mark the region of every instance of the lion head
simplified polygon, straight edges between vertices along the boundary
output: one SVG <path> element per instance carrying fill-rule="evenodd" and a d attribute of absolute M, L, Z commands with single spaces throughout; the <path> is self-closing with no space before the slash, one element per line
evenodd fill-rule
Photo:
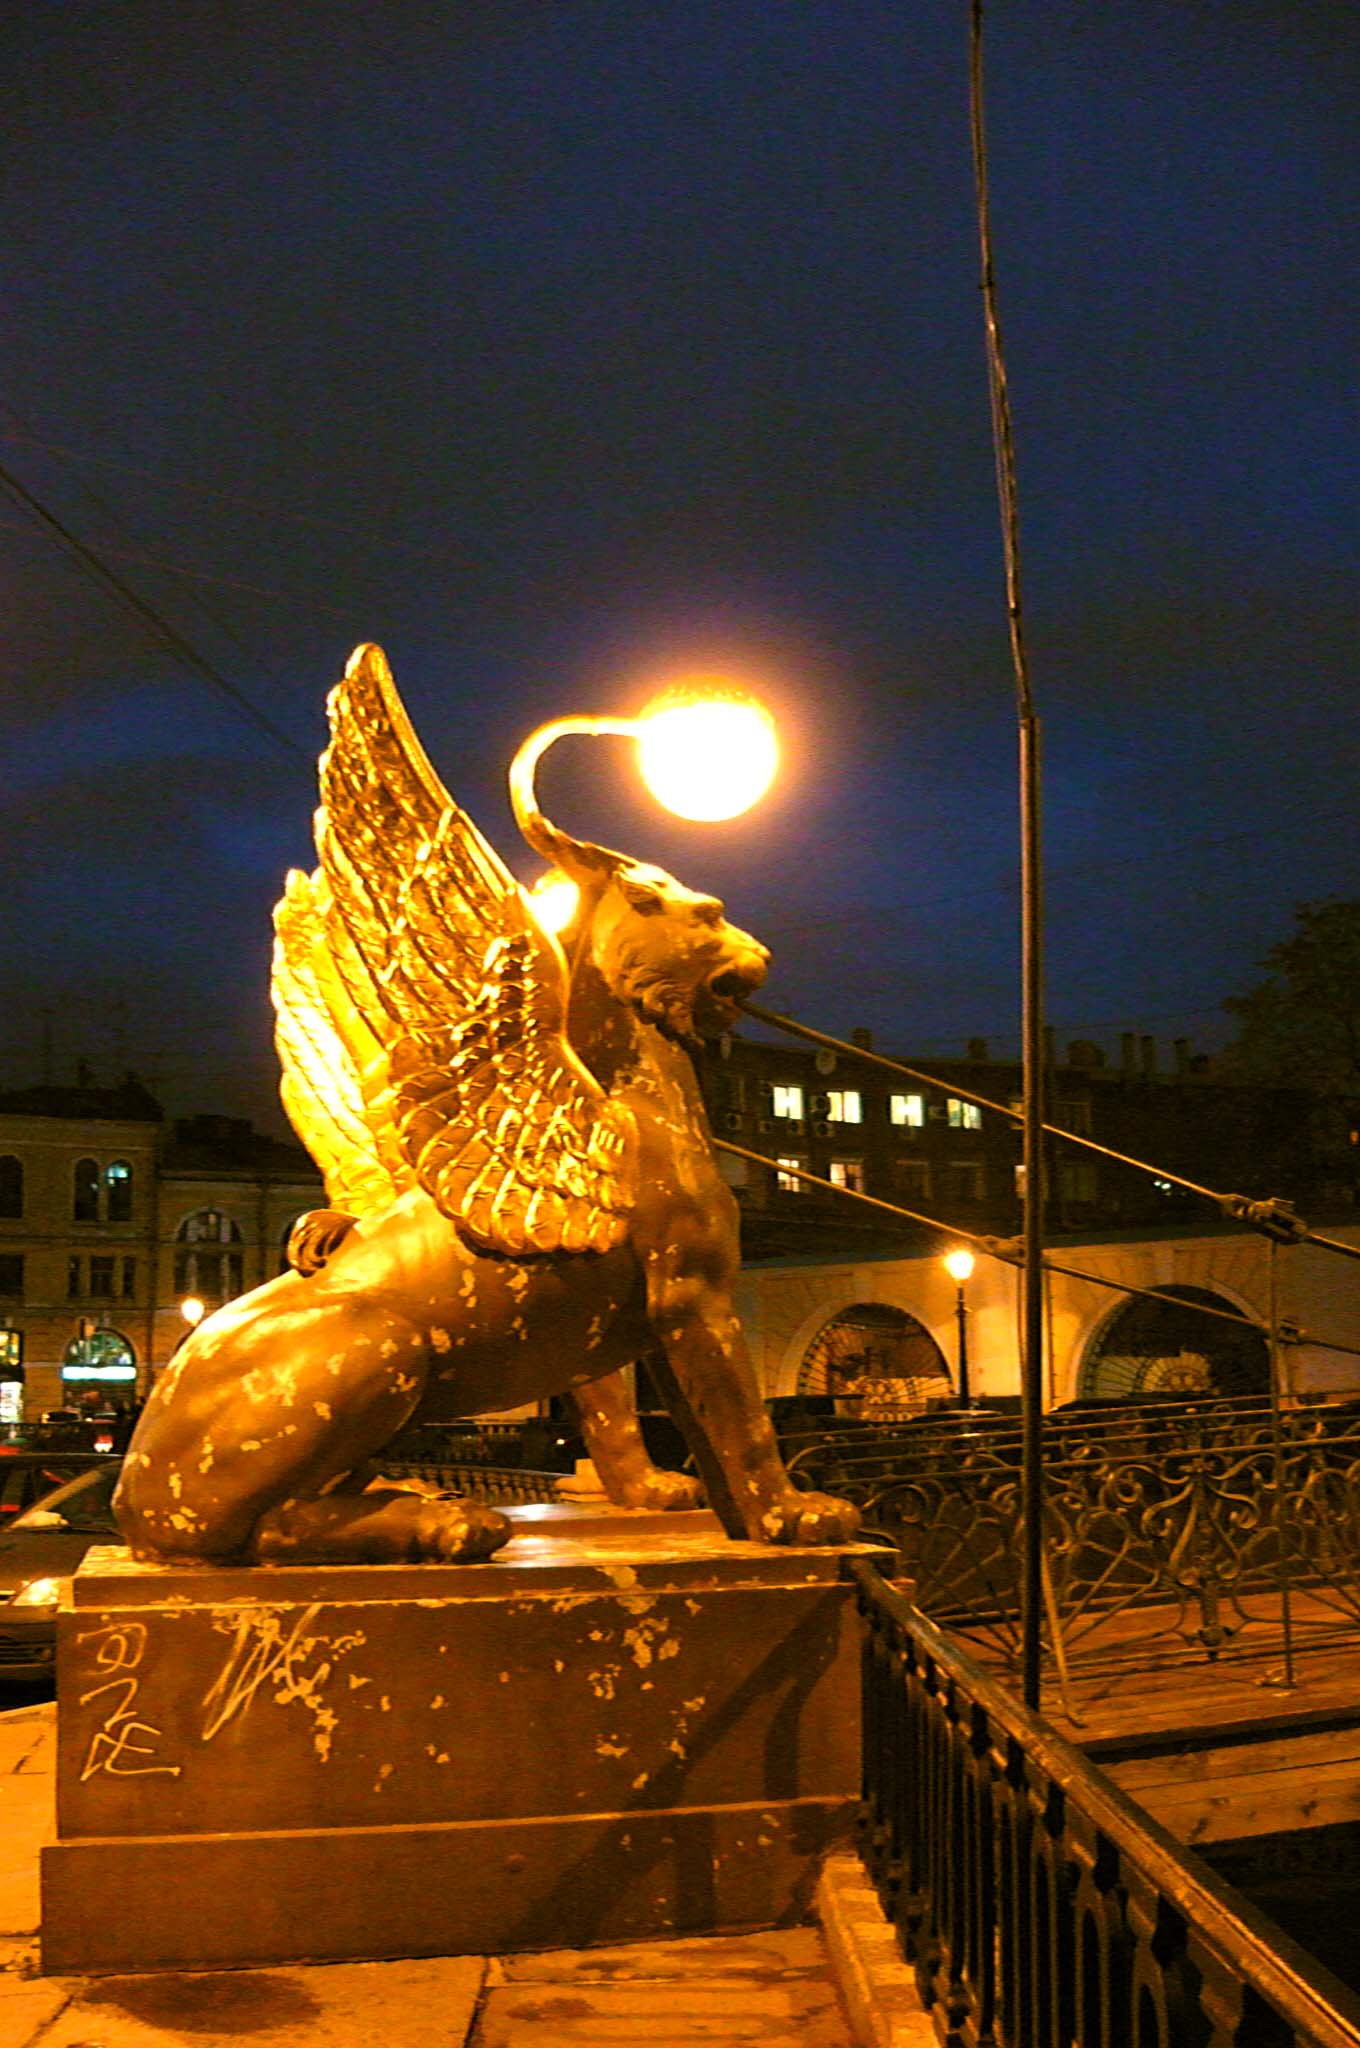
<path fill-rule="evenodd" d="M 589 944 L 593 962 L 613 996 L 680 1038 L 719 1032 L 731 1026 L 742 1000 L 762 984 L 770 954 L 758 941 L 726 920 L 720 899 L 688 889 L 665 871 L 651 865 L 624 861 L 614 868 L 592 911 Z"/>

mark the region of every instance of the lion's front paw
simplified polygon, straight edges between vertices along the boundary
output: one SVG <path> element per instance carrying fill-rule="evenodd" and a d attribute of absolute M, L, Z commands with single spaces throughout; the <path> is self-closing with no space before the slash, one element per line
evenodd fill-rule
<path fill-rule="evenodd" d="M 639 1489 L 639 1498 L 632 1504 L 655 1511 L 681 1511 L 693 1509 L 701 1505 L 704 1498 L 702 1482 L 693 1475 L 653 1467 L 644 1476 Z"/>
<path fill-rule="evenodd" d="M 427 1500 L 422 1506 L 416 1520 L 414 1549 L 419 1557 L 446 1562 L 476 1561 L 490 1556 L 509 1540 L 513 1532 L 511 1522 L 498 1510 L 480 1501 L 446 1496 Z"/>
<path fill-rule="evenodd" d="M 860 1524 L 860 1510 L 854 1503 L 828 1495 L 791 1489 L 761 1515 L 759 1533 L 768 1542 L 796 1545 L 835 1545 L 852 1540 Z"/>

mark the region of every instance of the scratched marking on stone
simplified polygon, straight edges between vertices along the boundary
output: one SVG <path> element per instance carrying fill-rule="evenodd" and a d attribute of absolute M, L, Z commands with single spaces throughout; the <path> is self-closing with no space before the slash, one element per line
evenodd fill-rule
<path fill-rule="evenodd" d="M 136 1709 L 148 1629 L 143 1623 L 111 1623 L 77 1635 L 77 1645 L 93 1644 L 95 1672 L 107 1674 L 101 1682 L 78 1696 L 82 1707 L 103 1696 L 114 1695 L 102 1720 L 91 1736 L 80 1778 L 82 1783 L 100 1772 L 117 1776 L 146 1775 L 181 1775 L 182 1765 L 154 1761 L 162 1730 L 137 1716 Z M 141 1757 L 153 1761 L 133 1762 L 128 1759 Z"/>
<path fill-rule="evenodd" d="M 334 1659 L 366 1640 L 362 1633 L 328 1636 L 312 1629 L 322 1605 L 314 1603 L 301 1611 L 285 1631 L 283 1614 L 272 1608 L 255 1607 L 228 1619 L 214 1618 L 214 1628 L 232 1634 L 232 1642 L 221 1670 L 203 1697 L 205 1716 L 202 1739 L 205 1744 L 251 1705 L 263 1686 L 270 1685 L 277 1705 L 301 1700 L 313 1717 L 313 1748 L 324 1763 L 329 1757 L 337 1716 L 321 1695 L 333 1671 Z"/>

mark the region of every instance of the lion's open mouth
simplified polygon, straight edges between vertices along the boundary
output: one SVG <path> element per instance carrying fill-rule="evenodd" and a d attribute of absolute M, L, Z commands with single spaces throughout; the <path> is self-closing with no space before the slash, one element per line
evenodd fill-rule
<path fill-rule="evenodd" d="M 701 1030 L 705 1028 L 725 1029 L 733 1022 L 742 1002 L 762 985 L 765 978 L 765 958 L 753 952 L 742 964 L 724 967 L 705 982 L 697 993 L 695 1012 Z"/>
<path fill-rule="evenodd" d="M 738 1004 L 758 987 L 764 979 L 763 968 L 751 972 L 730 968 L 713 977 L 706 985 L 708 993 L 719 1002 L 727 1004 Z"/>

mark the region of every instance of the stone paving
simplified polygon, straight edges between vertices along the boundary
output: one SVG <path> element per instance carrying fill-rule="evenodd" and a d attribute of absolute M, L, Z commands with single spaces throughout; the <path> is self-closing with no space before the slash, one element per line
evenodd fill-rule
<path fill-rule="evenodd" d="M 818 1894 L 822 1925 L 740 1935 L 489 1958 L 461 1957 L 95 1978 L 45 1978 L 38 1975 L 38 1848 L 52 1834 L 56 1711 L 50 1703 L 0 1714 L 0 2048 L 291 2048 L 555 2048 L 642 2048 L 740 2048 L 925 2048 L 934 2038 L 855 1858 L 832 1858 Z"/>

